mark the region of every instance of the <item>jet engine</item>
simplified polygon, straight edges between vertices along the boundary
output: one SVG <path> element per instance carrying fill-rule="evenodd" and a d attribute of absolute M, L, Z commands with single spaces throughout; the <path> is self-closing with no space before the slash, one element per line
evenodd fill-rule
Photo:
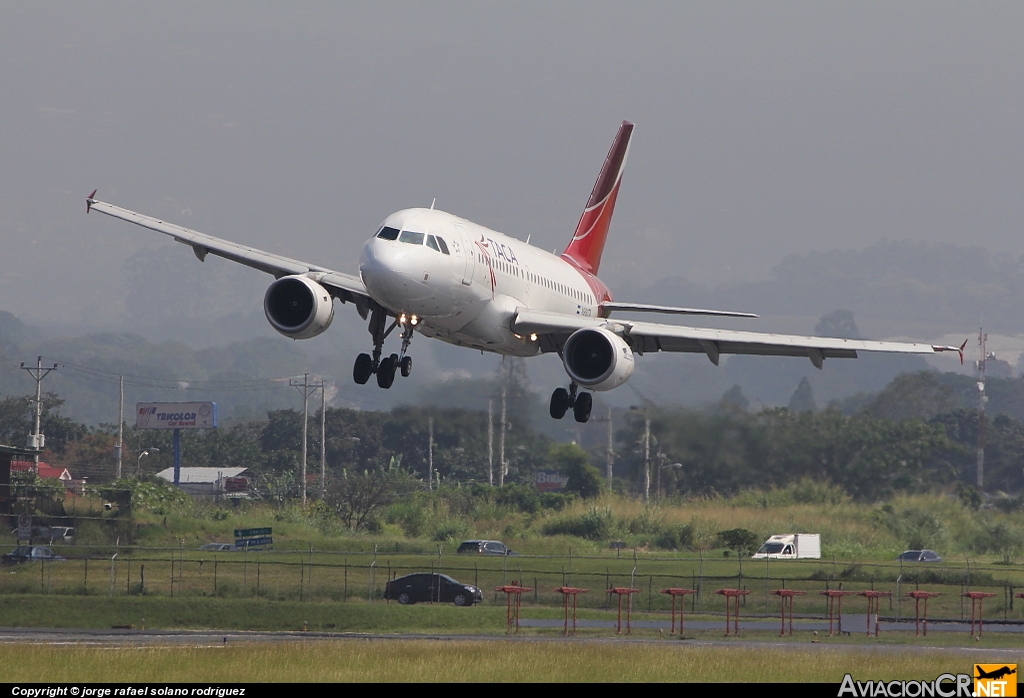
<path fill-rule="evenodd" d="M 597 391 L 606 391 L 617 387 L 625 382 L 633 372 L 635 364 L 632 350 L 621 337 L 608 329 L 600 328 L 586 328 L 575 331 L 566 341 L 563 348 L 563 363 L 566 371 L 573 380 L 582 386 Z"/>
<path fill-rule="evenodd" d="M 316 282 L 304 276 L 295 275 L 283 277 L 271 284 L 266 293 L 264 303 L 266 317 L 275 330 L 286 336 L 296 339 L 305 339 L 317 336 L 326 330 L 333 320 L 334 310 L 333 300 L 327 290 Z"/>

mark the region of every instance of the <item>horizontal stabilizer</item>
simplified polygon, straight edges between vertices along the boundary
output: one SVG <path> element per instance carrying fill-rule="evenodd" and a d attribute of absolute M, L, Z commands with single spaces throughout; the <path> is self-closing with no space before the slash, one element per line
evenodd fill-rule
<path fill-rule="evenodd" d="M 602 311 L 625 311 L 688 315 L 696 315 L 730 317 L 759 318 L 757 314 L 742 312 L 666 306 L 634 303 L 608 302 L 601 305 Z"/>

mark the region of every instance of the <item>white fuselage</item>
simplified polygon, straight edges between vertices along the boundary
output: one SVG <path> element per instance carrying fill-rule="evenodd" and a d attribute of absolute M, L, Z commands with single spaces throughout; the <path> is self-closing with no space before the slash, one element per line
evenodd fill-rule
<path fill-rule="evenodd" d="M 378 234 L 365 243 L 360 257 L 360 273 L 367 292 L 375 301 L 397 315 L 417 316 L 416 329 L 424 335 L 451 343 L 507 355 L 530 356 L 540 351 L 535 338 L 517 335 L 509 328 L 516 311 L 521 308 L 566 315 L 597 316 L 601 300 L 611 300 L 606 288 L 595 278 L 560 257 L 448 213 L 433 209 L 413 208 L 393 213 L 384 221 Z"/>

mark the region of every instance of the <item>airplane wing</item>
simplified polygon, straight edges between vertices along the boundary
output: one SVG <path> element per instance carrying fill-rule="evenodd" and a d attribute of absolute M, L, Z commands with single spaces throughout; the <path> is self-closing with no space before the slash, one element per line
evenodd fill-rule
<path fill-rule="evenodd" d="M 698 315 L 729 317 L 759 318 L 757 314 L 742 312 L 667 306 L 633 303 L 613 302 L 609 301 L 601 305 L 601 309 L 609 314 L 613 311 L 645 312 L 667 314 Z"/>
<path fill-rule="evenodd" d="M 803 336 L 703 328 L 624 320 L 561 315 L 520 309 L 512 322 L 512 330 L 519 334 L 536 334 L 543 352 L 560 351 L 562 344 L 574 331 L 584 328 L 607 328 L 622 336 L 638 354 L 661 351 L 705 354 L 717 366 L 721 354 L 744 354 L 778 356 L 796 356 L 809 358 L 815 367 L 821 369 L 824 358 L 856 358 L 859 351 L 872 352 L 918 354 L 926 355 L 949 351 L 958 352 L 962 363 L 964 346 L 959 347 L 914 343 Z"/>
<path fill-rule="evenodd" d="M 354 303 L 364 317 L 371 302 L 368 294 L 360 278 L 217 238 L 104 202 L 94 199 L 95 191 L 86 199 L 87 212 L 96 211 L 172 237 L 177 241 L 190 246 L 198 259 L 203 262 L 209 253 L 273 275 L 277 278 L 292 275 L 306 275 L 327 288 L 335 298 Z"/>

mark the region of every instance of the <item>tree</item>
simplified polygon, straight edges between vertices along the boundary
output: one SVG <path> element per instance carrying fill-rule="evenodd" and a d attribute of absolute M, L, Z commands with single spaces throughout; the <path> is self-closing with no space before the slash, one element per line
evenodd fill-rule
<path fill-rule="evenodd" d="M 760 540 L 756 534 L 748 530 L 739 528 L 718 532 L 718 540 L 723 547 L 736 551 L 737 555 L 741 557 L 752 552 L 757 549 Z"/>
<path fill-rule="evenodd" d="M 864 413 L 876 418 L 890 420 L 896 422 L 912 418 L 927 420 L 951 411 L 954 407 L 954 395 L 951 387 L 940 382 L 938 373 L 934 371 L 923 371 L 898 376 L 869 402 L 864 409 Z"/>
<path fill-rule="evenodd" d="M 819 336 L 844 338 L 849 339 L 862 339 L 859 330 L 855 322 L 852 311 L 846 310 L 837 310 L 822 317 L 816 325 L 814 329 L 815 334 Z"/>
<path fill-rule="evenodd" d="M 398 470 L 381 472 L 367 470 L 360 473 L 343 472 L 343 477 L 332 479 L 329 485 L 326 501 L 334 510 L 342 523 L 351 531 L 365 530 L 377 512 L 402 496 L 410 493 L 418 487 L 418 483 L 408 475 Z"/>
<path fill-rule="evenodd" d="M 788 409 L 794 412 L 802 412 L 806 411 L 813 412 L 818 411 L 814 397 L 812 388 L 807 378 L 803 377 L 794 392 L 789 402 Z"/>
<path fill-rule="evenodd" d="M 577 494 L 585 499 L 599 496 L 605 486 L 601 474 L 594 466 L 590 465 L 587 453 L 575 444 L 556 444 L 551 447 L 548 456 L 550 465 L 568 477 L 568 481 L 565 487 L 565 492 Z"/>
<path fill-rule="evenodd" d="M 720 405 L 723 409 L 737 411 L 746 411 L 749 407 L 750 401 L 743 393 L 740 385 L 736 384 L 724 392 L 720 400 Z"/>

